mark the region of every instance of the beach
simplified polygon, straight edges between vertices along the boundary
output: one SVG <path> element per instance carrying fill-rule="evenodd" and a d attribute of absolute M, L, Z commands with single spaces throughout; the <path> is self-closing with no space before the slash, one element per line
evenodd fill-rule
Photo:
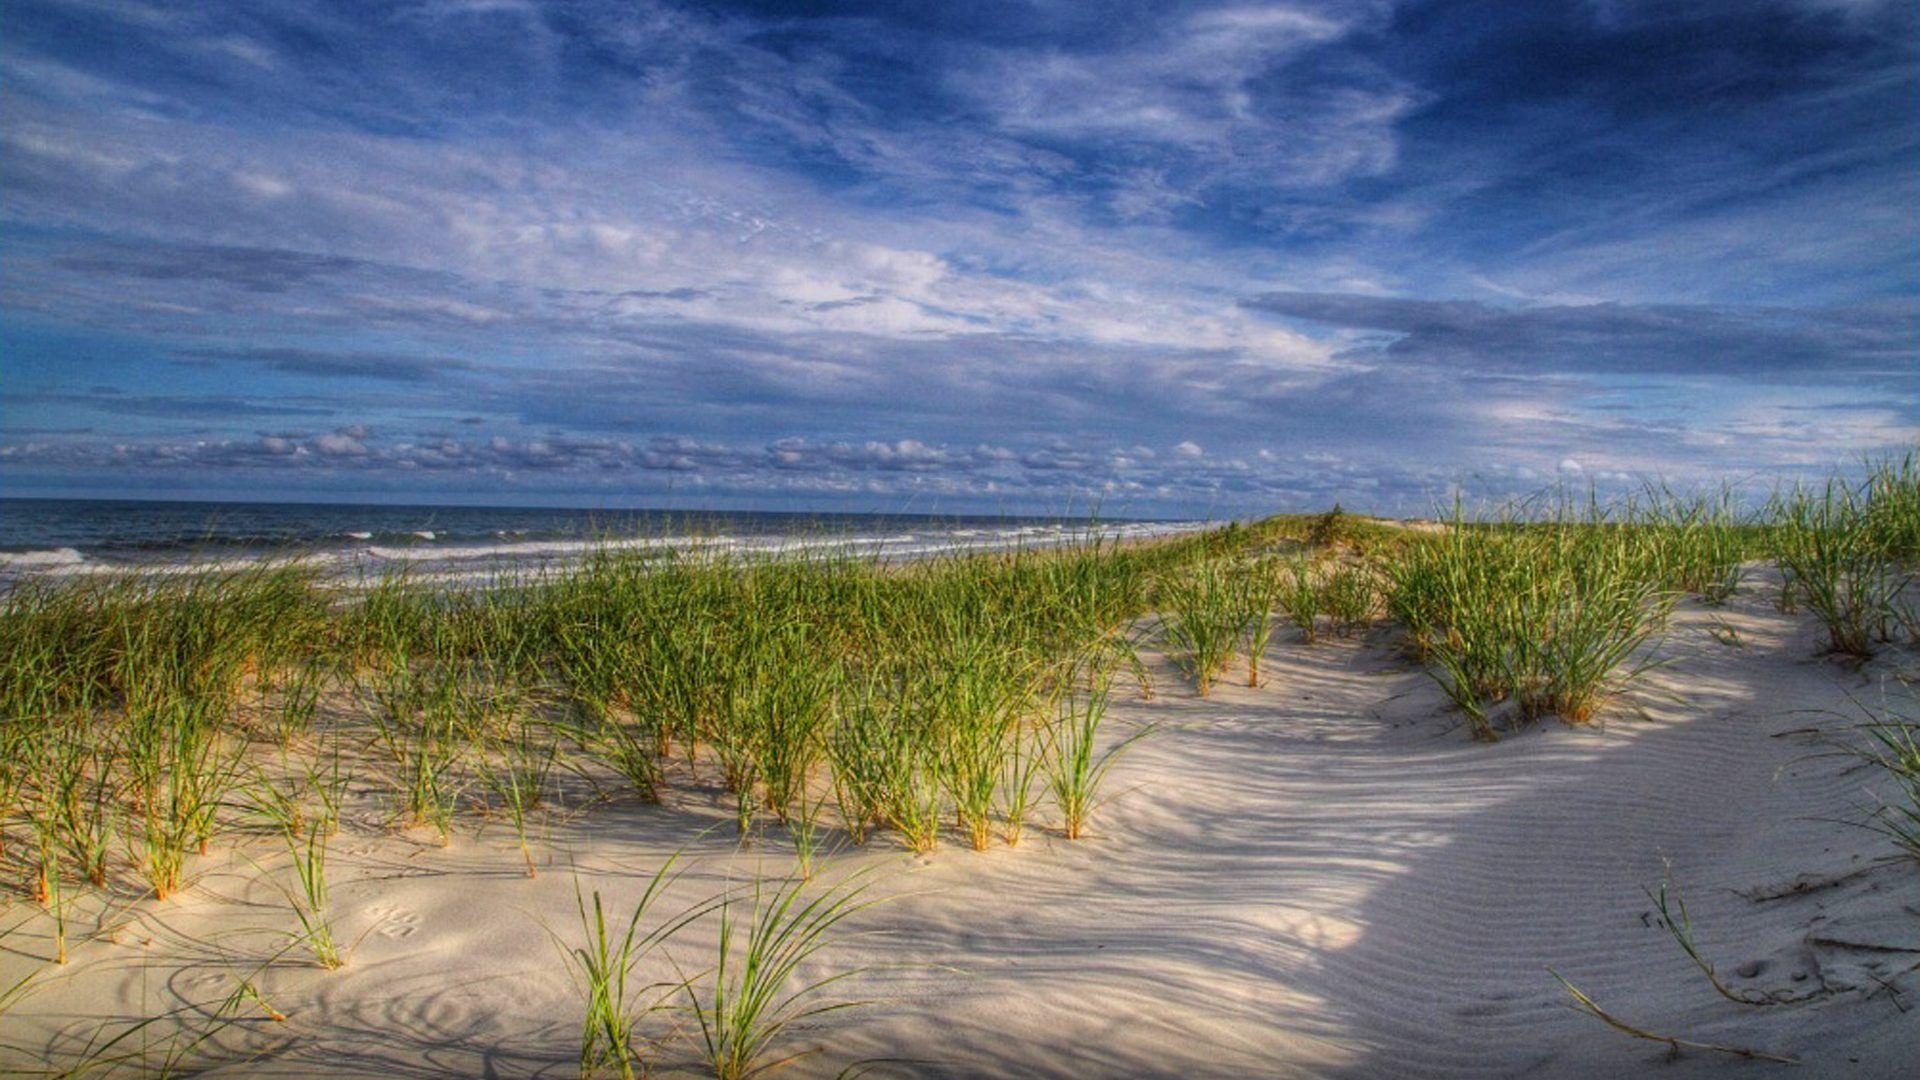
<path fill-rule="evenodd" d="M 1920 0 L 1472 3 L 1455 0 L 1154 0 L 1130 3 L 666 0 L 270 1 L 0 0 L 0 1079 L 441 1080 L 1920 1080 L 1920 66 Z"/>
<path fill-rule="evenodd" d="M 1753 566 L 1741 593 L 1721 605 L 1680 603 L 1659 642 L 1663 660 L 1591 725 L 1536 724 L 1490 744 L 1468 740 L 1462 718 L 1387 629 L 1307 644 L 1281 634 L 1252 689 L 1230 668 L 1203 699 L 1159 648 L 1140 658 L 1154 696 L 1116 679 L 1102 745 L 1148 732 L 1117 759 L 1086 834 L 1067 841 L 1041 810 L 1018 844 L 971 851 L 952 834 L 921 854 L 882 831 L 858 847 L 827 829 L 809 889 L 865 889 L 831 946 L 805 958 L 795 979 L 837 977 L 819 1000 L 862 1004 L 799 1020 L 782 1038 L 783 1075 L 964 1076 L 1548 1076 L 1749 1074 L 1903 1076 L 1920 1050 L 1912 999 L 1920 983 L 1920 876 L 1860 819 L 1881 789 L 1846 746 L 1866 704 L 1913 671 L 1900 653 L 1853 668 L 1824 657 L 1817 623 L 1777 609 L 1772 571 Z M 652 909 L 673 914 L 793 871 L 796 853 L 786 827 L 763 821 L 742 844 L 731 799 L 710 768 L 665 776 L 659 806 L 617 798 L 546 815 L 529 836 L 530 878 L 512 832 L 497 817 L 457 820 L 444 843 L 425 828 L 396 828 L 384 793 L 363 782 L 347 786 L 329 862 L 331 921 L 347 958 L 337 971 L 306 962 L 288 939 L 290 857 L 272 836 L 237 837 L 193 862 L 181 893 L 86 919 L 69 963 L 45 975 L 7 1020 L 19 1064 L 153 1016 L 159 1003 L 219 1001 L 241 984 L 253 993 L 186 1056 L 210 1076 L 575 1075 L 582 999 L 561 956 L 581 935 L 580 897 L 598 893 L 619 921 L 671 859 L 683 870 Z M 646 983 L 694 979 L 713 964 L 717 916 L 707 912 L 636 969 Z M 666 995 L 675 1010 L 649 1016 L 650 1066 L 660 1075 L 699 1074 L 684 995 Z M 1629 1037 L 1581 1009 L 1553 972 L 1617 1018 L 1674 1038 L 1796 1060 L 1801 1069 Z M 1721 995 L 1661 925 L 1654 898 L 1664 884 L 1687 902 L 1694 942 L 1739 1002 Z M 50 948 L 45 926 L 13 902 L 7 976 Z M 203 1006 L 140 1032 L 149 1067 L 214 1010 Z"/>

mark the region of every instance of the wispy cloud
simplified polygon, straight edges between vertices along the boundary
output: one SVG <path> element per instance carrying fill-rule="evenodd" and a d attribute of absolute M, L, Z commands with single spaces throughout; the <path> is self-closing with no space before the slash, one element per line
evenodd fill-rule
<path fill-rule="evenodd" d="M 320 379 L 364 379 L 405 383 L 441 382 L 474 367 L 466 360 L 445 356 L 428 356 L 375 352 L 344 352 L 280 346 L 275 347 L 226 349 L 210 348 L 187 349 L 175 354 L 184 362 L 217 367 L 223 365 L 257 365 L 276 372 Z"/>
<path fill-rule="evenodd" d="M 1391 341 L 1354 350 L 1402 363 L 1444 365 L 1457 368 L 1622 375 L 1641 373 L 1712 375 L 1736 371 L 1748 379 L 1789 380 L 1826 379 L 1838 375 L 1887 378 L 1911 386 L 1920 376 L 1913 362 L 1920 353 L 1920 310 L 1906 305 L 1875 305 L 1838 309 L 1619 304 L 1499 306 L 1477 301 L 1440 301 L 1347 294 L 1274 292 L 1247 300 L 1247 307 L 1319 325 L 1394 335 Z"/>
<path fill-rule="evenodd" d="M 1797 468 L 1912 438 L 1920 420 L 1911 362 L 1920 347 L 1920 224 L 1907 209 L 1920 188 L 1920 17 L 1910 5 L 1464 5 L 1358 1 L 977 7 L 838 6 L 822 15 L 722 4 L 410 4 L 374 11 L 307 2 L 188 8 L 24 0 L 10 6 L 0 110 L 0 302 L 10 370 L 0 389 L 0 478 L 43 490 L 75 490 L 188 467 L 263 492 L 334 486 L 484 492 L 502 482 L 800 498 L 886 498 L 933 490 L 995 502 L 1109 491 L 1164 509 L 1258 508 L 1346 491 L 1408 506 L 1462 477 L 1520 485 L 1574 461 L 1587 477 Z M 258 436 L 253 424 L 299 416 L 319 434 Z"/>

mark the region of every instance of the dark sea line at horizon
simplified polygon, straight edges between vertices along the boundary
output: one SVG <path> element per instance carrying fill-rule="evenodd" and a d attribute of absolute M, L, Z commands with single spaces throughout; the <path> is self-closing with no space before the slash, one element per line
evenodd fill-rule
<path fill-rule="evenodd" d="M 607 550 L 668 550 L 695 546 L 754 555 L 830 551 L 865 557 L 921 557 L 938 552 L 1056 544 L 1080 537 L 1126 538 L 1194 530 L 1206 522 L 1076 516 L 549 508 L 325 503 L 288 503 L 0 498 L 0 579 L 148 569 L 213 569 L 274 559 L 304 559 L 331 576 L 351 576 L 400 566 L 432 576 L 486 575 L 571 565 L 591 552 Z"/>

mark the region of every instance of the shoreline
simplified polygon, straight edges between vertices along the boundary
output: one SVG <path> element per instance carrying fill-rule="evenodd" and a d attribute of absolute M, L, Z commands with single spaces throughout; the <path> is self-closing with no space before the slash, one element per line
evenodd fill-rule
<path fill-rule="evenodd" d="M 601 555 L 670 555 L 690 553 L 760 559 L 807 557 L 905 561 L 1007 550 L 1039 550 L 1100 542 L 1150 541 L 1208 531 L 1223 523 L 1207 522 L 1123 522 L 1076 527 L 1056 524 L 1023 526 L 983 536 L 981 528 L 878 536 L 739 535 L 670 535 L 574 540 L 510 540 L 438 544 L 429 537 L 410 547 L 374 544 L 315 549 L 309 546 L 223 550 L 206 557 L 178 554 L 129 560 L 121 556 L 91 556 L 73 547 L 0 554 L 0 584 L 34 578 L 220 573 L 272 565 L 300 565 L 338 582 L 403 570 L 450 583 L 525 575 L 564 574 Z"/>

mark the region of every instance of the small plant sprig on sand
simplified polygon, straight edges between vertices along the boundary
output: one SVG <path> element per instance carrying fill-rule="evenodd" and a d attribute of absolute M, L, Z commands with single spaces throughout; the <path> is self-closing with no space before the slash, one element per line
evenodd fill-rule
<path fill-rule="evenodd" d="M 820 813 L 825 801 L 804 790 L 795 795 L 794 804 L 787 817 L 786 825 L 795 849 L 795 875 L 802 880 L 810 880 L 813 875 L 821 837 Z"/>
<path fill-rule="evenodd" d="M 115 770 L 118 733 L 110 729 L 97 731 L 84 722 L 76 722 L 52 737 L 53 751 L 59 759 L 54 771 L 55 787 L 48 795 L 58 809 L 62 842 L 82 876 L 96 889 L 107 885 L 110 858 L 120 817 L 120 782 Z"/>
<path fill-rule="evenodd" d="M 1098 734 L 1109 702 L 1110 675 L 1102 670 L 1094 675 L 1092 689 L 1082 694 L 1074 693 L 1071 682 L 1063 690 L 1057 718 L 1044 732 L 1042 764 L 1050 794 L 1060 814 L 1063 834 L 1069 840 L 1080 839 L 1090 818 L 1101 802 L 1098 792 L 1111 768 L 1125 751 L 1152 732 L 1150 727 L 1142 728 L 1102 752 L 1097 749 Z"/>
<path fill-rule="evenodd" d="M 1586 994 L 1552 968 L 1547 968 L 1548 973 L 1554 977 L 1574 1000 L 1577 1009 L 1600 1020 L 1611 1028 L 1631 1037 L 1667 1045 L 1670 1055 L 1677 1058 L 1685 1048 L 1725 1054 L 1750 1060 L 1758 1060 L 1784 1064 L 1799 1064 L 1797 1059 L 1729 1045 L 1700 1042 L 1659 1034 L 1626 1022 L 1601 1007 Z"/>
<path fill-rule="evenodd" d="M 60 839 L 55 835 L 42 837 L 42 847 L 39 853 L 41 902 L 52 922 L 56 964 L 65 965 L 68 961 L 68 924 L 72 899 L 62 878 L 59 865 Z"/>
<path fill-rule="evenodd" d="M 284 788 L 264 772 L 247 788 L 246 797 L 252 812 L 283 839 L 289 853 L 297 887 L 277 886 L 287 899 L 300 926 L 290 934 L 291 944 L 308 952 L 319 966 L 332 971 L 345 963 L 346 953 L 335 940 L 328 901 L 327 840 L 338 829 L 337 804 L 327 796 L 327 781 L 317 762 L 293 776 L 298 786 Z M 311 814 L 302 803 L 301 789 L 322 794 L 321 811 Z"/>
<path fill-rule="evenodd" d="M 288 832 L 287 839 L 299 888 L 298 893 L 289 893 L 300 927 L 295 936 L 296 941 L 307 949 L 321 967 L 332 971 L 345 964 L 345 954 L 335 940 L 329 907 L 326 864 L 328 827 L 325 822 L 316 819 L 302 832 Z"/>
<path fill-rule="evenodd" d="M 1772 999 L 1756 994 L 1734 990 L 1721 980 L 1712 964 L 1699 950 L 1693 939 L 1692 923 L 1683 897 L 1672 879 L 1670 861 L 1657 890 L 1644 890 L 1659 912 L 1661 924 L 1687 956 L 1703 974 L 1717 993 L 1728 1000 L 1744 1005 L 1764 1005 L 1777 1003 Z"/>
<path fill-rule="evenodd" d="M 224 804 L 240 773 L 242 747 L 202 719 L 171 710 L 136 721 L 129 731 L 127 759 L 137 805 L 136 860 L 158 899 L 167 899 L 183 886 L 187 858 L 196 849 L 204 852 L 213 834 L 217 810 Z"/>
<path fill-rule="evenodd" d="M 1038 730 L 1030 733 L 1023 725 L 1010 740 L 1010 751 L 1004 763 L 1000 786 L 1001 799 L 999 806 L 1002 825 L 1002 841 L 1009 846 L 1016 846 L 1021 839 L 1026 818 L 1034 800 L 1034 785 L 1043 764 L 1044 755 Z"/>
<path fill-rule="evenodd" d="M 667 1009 L 671 995 L 684 987 L 685 983 L 641 983 L 636 978 L 636 968 L 675 934 L 713 907 L 703 903 L 642 930 L 666 890 L 680 877 L 677 852 L 656 871 L 624 924 L 609 919 L 604 900 L 597 889 L 591 892 L 591 905 L 576 879 L 576 900 L 582 943 L 572 944 L 550 931 L 584 1003 L 579 1062 L 581 1080 L 588 1080 L 609 1068 L 622 1080 L 633 1080 L 648 1070 L 637 1028 L 647 1017 Z"/>
<path fill-rule="evenodd" d="M 945 788 L 935 752 L 904 730 L 892 740 L 889 748 L 885 803 L 887 820 L 910 850 L 917 854 L 926 854 L 938 846 L 944 807 Z"/>
<path fill-rule="evenodd" d="M 832 986 L 865 970 L 853 967 L 818 977 L 801 977 L 800 968 L 835 943 L 839 924 L 877 901 L 864 899 L 867 886 L 855 875 L 809 893 L 808 883 L 796 878 L 769 884 L 756 878 L 745 916 L 739 912 L 742 901 L 731 897 L 721 903 L 717 962 L 704 988 L 692 979 L 683 983 L 697 1024 L 700 1051 L 718 1080 L 746 1080 L 788 1065 L 811 1051 L 775 1055 L 784 1034 L 792 1025 L 830 1013 L 856 1007 L 862 1002 L 820 999 Z"/>
<path fill-rule="evenodd" d="M 388 655 L 372 681 L 373 708 L 371 714 L 379 746 L 385 753 L 389 767 L 388 782 L 398 800 L 398 816 L 403 825 L 430 825 L 444 843 L 448 842 L 461 788 L 455 766 L 471 744 L 464 721 L 469 718 L 469 688 L 463 685 L 458 668 L 448 664 L 419 664 L 403 652 Z"/>

